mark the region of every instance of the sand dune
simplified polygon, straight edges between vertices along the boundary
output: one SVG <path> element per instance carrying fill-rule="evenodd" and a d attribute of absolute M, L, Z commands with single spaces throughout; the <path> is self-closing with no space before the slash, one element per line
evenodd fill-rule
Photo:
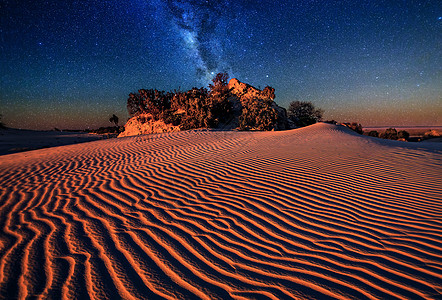
<path fill-rule="evenodd" d="M 346 299 L 438 299 L 442 298 L 442 145 L 427 143 L 414 144 L 376 139 L 355 134 L 345 128 L 326 124 L 318 124 L 306 128 L 281 132 L 230 132 L 192 131 L 106 140 L 0 156 L 0 298 L 105 299 L 111 298 L 140 299 L 164 298 L 171 299 L 327 298 Z"/>

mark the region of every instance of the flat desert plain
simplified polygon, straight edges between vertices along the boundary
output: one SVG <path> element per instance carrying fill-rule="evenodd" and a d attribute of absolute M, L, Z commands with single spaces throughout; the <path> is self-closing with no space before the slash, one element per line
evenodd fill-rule
<path fill-rule="evenodd" d="M 442 143 L 410 143 L 384 140 L 358 135 L 344 127 L 326 124 L 317 124 L 306 128 L 277 132 L 190 131 L 104 140 L 0 156 L 0 297 L 4 299 L 112 299 L 197 299 L 266 299 L 442 299 Z"/>

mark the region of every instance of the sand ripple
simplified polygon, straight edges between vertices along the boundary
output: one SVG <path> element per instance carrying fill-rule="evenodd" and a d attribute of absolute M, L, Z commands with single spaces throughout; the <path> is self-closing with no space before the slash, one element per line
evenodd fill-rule
<path fill-rule="evenodd" d="M 105 299 L 115 298 L 134 299 L 166 298 L 171 299 L 325 298 L 390 299 L 442 299 L 442 152 L 439 146 L 425 147 L 358 136 L 343 128 L 325 124 L 318 124 L 307 128 L 283 132 L 218 132 L 194 131 L 108 140 L 0 156 L 0 298 Z"/>

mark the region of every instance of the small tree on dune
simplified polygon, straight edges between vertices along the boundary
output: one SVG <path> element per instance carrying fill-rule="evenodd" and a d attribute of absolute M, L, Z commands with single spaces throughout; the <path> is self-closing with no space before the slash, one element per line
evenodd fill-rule
<path fill-rule="evenodd" d="M 323 110 L 319 109 L 316 109 L 314 105 L 310 102 L 302 101 L 294 101 L 290 103 L 287 113 L 288 117 L 293 121 L 296 126 L 302 127 L 314 124 L 322 119 Z"/>
<path fill-rule="evenodd" d="M 379 133 L 377 131 L 373 130 L 369 132 L 368 131 L 368 136 L 375 137 L 379 137 Z"/>
<path fill-rule="evenodd" d="M 110 116 L 109 122 L 114 123 L 116 127 L 117 125 L 118 127 L 119 119 L 114 113 L 111 118 Z"/>

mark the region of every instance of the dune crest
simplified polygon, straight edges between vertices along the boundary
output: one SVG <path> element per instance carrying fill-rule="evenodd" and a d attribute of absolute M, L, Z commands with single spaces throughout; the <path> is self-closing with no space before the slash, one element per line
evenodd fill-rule
<path fill-rule="evenodd" d="M 360 136 L 343 127 L 326 124 L 319 124 L 296 130 L 273 132 L 229 132 L 191 131 L 113 139 L 0 156 L 0 298 L 11 299 L 32 297 L 53 298 L 195 299 L 302 298 L 436 299 L 442 297 L 442 179 L 440 175 L 442 148 L 438 145 L 413 145 Z"/>

